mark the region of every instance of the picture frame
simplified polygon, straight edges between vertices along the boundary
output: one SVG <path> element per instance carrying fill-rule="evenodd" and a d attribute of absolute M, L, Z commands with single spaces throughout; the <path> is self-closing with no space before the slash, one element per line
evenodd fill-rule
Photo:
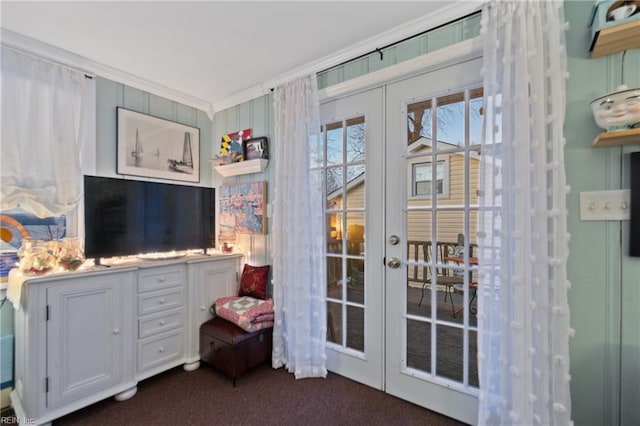
<path fill-rule="evenodd" d="M 239 162 L 244 161 L 243 150 L 243 140 L 252 138 L 252 129 L 248 128 L 243 130 L 224 134 L 221 139 L 220 148 L 220 157 L 225 159 L 224 164 Z"/>
<path fill-rule="evenodd" d="M 194 127 L 119 107 L 117 107 L 117 150 L 116 173 L 126 175 L 138 176 L 196 183 L 200 182 L 200 130 Z"/>
<path fill-rule="evenodd" d="M 267 202 L 266 181 L 244 183 L 221 186 L 218 192 L 219 218 L 220 230 L 232 231 L 237 234 L 267 234 L 267 221 L 266 210 Z"/>
<path fill-rule="evenodd" d="M 243 140 L 243 156 L 244 160 L 261 159 L 269 159 L 268 145 L 268 141 L 266 137 L 257 137 L 252 139 Z"/>

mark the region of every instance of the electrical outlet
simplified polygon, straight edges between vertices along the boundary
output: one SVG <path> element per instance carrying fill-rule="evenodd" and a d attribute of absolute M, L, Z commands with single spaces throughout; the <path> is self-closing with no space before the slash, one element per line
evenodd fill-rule
<path fill-rule="evenodd" d="M 580 192 L 580 219 L 583 221 L 618 221 L 630 219 L 630 190 L 610 190 L 606 191 L 602 191 Z"/>

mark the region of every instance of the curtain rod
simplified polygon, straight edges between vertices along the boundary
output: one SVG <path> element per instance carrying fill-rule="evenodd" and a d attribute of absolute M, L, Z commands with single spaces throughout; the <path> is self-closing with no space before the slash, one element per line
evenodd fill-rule
<path fill-rule="evenodd" d="M 425 34 L 451 24 L 481 13 L 480 9 L 478 11 L 473 12 L 466 15 L 447 22 L 413 35 L 406 37 L 402 39 L 374 49 L 370 51 L 353 58 L 344 61 L 335 65 L 333 65 L 320 71 L 316 72 L 316 76 L 317 75 L 359 59 L 363 58 L 377 52 L 380 56 L 380 60 L 383 60 L 383 50 L 393 46 L 397 45 L 406 41 Z"/>

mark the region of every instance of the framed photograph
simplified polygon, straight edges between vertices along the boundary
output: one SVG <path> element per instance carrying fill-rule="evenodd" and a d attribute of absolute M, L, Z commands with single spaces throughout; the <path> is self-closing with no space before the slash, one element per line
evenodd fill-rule
<path fill-rule="evenodd" d="M 118 107 L 117 112 L 117 173 L 121 174 L 173 180 L 191 182 L 200 182 L 199 170 L 200 160 L 199 129 L 178 123 Z"/>
<path fill-rule="evenodd" d="M 245 160 L 260 159 L 269 159 L 268 150 L 268 143 L 266 137 L 259 137 L 257 138 L 248 139 L 243 141 L 243 155 Z"/>
<path fill-rule="evenodd" d="M 266 181 L 245 183 L 223 186 L 221 186 L 219 192 L 219 205 L 220 229 L 229 230 L 233 229 L 236 234 L 267 234 L 266 210 Z"/>

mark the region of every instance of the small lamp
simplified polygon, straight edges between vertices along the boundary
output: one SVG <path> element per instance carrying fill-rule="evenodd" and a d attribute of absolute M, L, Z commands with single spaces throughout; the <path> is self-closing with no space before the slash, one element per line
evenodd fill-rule
<path fill-rule="evenodd" d="M 233 229 L 229 230 L 221 230 L 218 236 L 218 240 L 221 246 L 222 253 L 232 253 L 234 245 L 236 241 L 236 235 Z"/>
<path fill-rule="evenodd" d="M 336 227 L 330 227 L 330 232 L 329 234 L 330 238 L 335 239 L 336 239 L 337 234 L 337 230 Z"/>

